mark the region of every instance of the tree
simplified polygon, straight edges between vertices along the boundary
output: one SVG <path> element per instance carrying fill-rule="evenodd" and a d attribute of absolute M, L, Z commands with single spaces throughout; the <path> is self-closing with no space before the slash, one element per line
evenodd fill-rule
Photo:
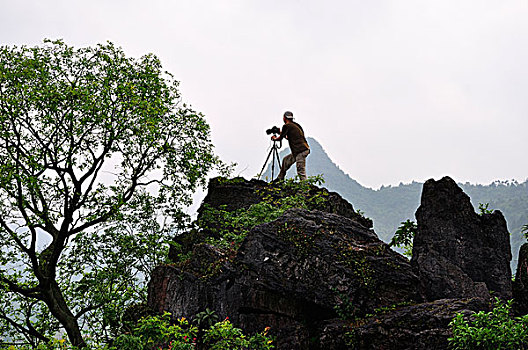
<path fill-rule="evenodd" d="M 222 168 L 210 141 L 209 127 L 203 116 L 181 102 L 177 82 L 169 73 L 163 71 L 159 59 L 150 54 L 137 59 L 126 57 L 122 50 L 111 43 L 76 50 L 61 41 L 45 41 L 43 46 L 32 47 L 0 47 L 0 301 L 5 308 L 0 312 L 1 330 L 21 333 L 30 344 L 48 341 L 60 324 L 73 346 L 84 347 L 83 332 L 88 325 L 82 323 L 95 314 L 110 320 L 112 311 L 123 305 L 105 309 L 122 299 L 123 293 L 133 293 L 134 275 L 148 272 L 149 262 L 141 264 L 141 248 L 159 245 L 165 235 L 185 219 L 184 208 L 190 204 L 193 191 L 205 182 L 207 173 L 213 168 Z M 151 265 L 158 258 L 151 254 Z M 159 220 L 161 213 L 165 219 L 165 225 Z"/>
<path fill-rule="evenodd" d="M 413 242 L 417 229 L 417 224 L 413 221 L 407 219 L 406 221 L 401 223 L 391 240 L 388 246 L 400 248 L 404 250 L 403 254 L 409 258 L 413 257 L 412 256 Z"/>

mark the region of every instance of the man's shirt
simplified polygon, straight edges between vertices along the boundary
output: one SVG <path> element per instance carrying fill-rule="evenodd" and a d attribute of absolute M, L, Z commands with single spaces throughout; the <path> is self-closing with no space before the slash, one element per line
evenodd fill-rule
<path fill-rule="evenodd" d="M 305 151 L 309 149 L 309 147 L 304 135 L 304 132 L 301 126 L 298 123 L 293 122 L 289 123 L 286 123 L 283 127 L 280 135 L 280 139 L 287 138 L 291 152 L 294 157 L 298 154 Z"/>

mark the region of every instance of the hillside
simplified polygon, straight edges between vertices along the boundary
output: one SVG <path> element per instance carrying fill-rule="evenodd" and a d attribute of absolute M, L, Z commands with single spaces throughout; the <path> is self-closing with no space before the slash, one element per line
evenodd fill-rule
<path fill-rule="evenodd" d="M 365 215 L 373 220 L 375 230 L 383 241 L 388 242 L 402 221 L 409 219 L 415 220 L 415 213 L 418 208 L 423 184 L 418 182 L 385 187 L 375 190 L 363 186 L 343 171 L 333 162 L 320 144 L 314 138 L 307 138 L 311 148 L 311 153 L 307 159 L 307 174 L 310 176 L 322 174 L 325 180 L 324 186 L 330 190 L 338 193 L 353 204 L 354 208 L 361 210 Z M 480 203 L 490 203 L 489 208 L 501 210 L 507 221 L 509 231 L 511 235 L 512 259 L 512 267 L 516 265 L 519 248 L 524 241 L 521 231 L 521 227 L 528 222 L 528 180 L 522 183 L 497 181 L 489 185 L 458 184 L 470 197 L 474 207 L 478 208 Z M 270 178 L 271 172 L 268 166 L 262 178 Z M 296 173 L 294 165 L 288 173 L 288 177 L 294 176 Z M 281 158 L 290 152 L 287 146 L 281 153 Z"/>

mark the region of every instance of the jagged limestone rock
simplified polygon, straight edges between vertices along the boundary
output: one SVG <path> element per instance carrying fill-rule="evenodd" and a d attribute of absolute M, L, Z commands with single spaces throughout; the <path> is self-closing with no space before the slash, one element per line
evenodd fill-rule
<path fill-rule="evenodd" d="M 235 324 L 248 332 L 257 332 L 270 325 L 283 349 L 309 349 L 309 339 L 318 338 L 318 329 L 325 320 L 338 318 L 336 305 L 352 305 L 350 317 L 365 315 L 381 305 L 388 305 L 404 301 L 415 302 L 419 300 L 417 289 L 418 281 L 406 259 L 392 250 L 370 230 L 350 219 L 337 215 L 313 210 L 291 209 L 277 220 L 258 226 L 251 230 L 233 258 L 223 257 L 212 247 L 204 244 L 195 246 L 194 263 L 186 271 L 169 266 L 159 267 L 154 273 L 149 288 L 149 305 L 156 310 L 189 317 L 207 308 L 217 311 L 222 318 L 228 316 Z M 213 264 L 215 268 L 204 268 L 204 264 Z"/>
<path fill-rule="evenodd" d="M 391 310 L 385 311 L 362 320 L 358 320 L 357 326 L 352 329 L 348 336 L 348 349 L 365 349 L 415 350 L 432 349 L 439 350 L 448 349 L 448 338 L 452 336 L 449 324 L 457 312 L 469 316 L 475 312 L 488 309 L 489 305 L 486 299 L 478 298 L 470 299 L 444 299 L 412 305 L 397 307 Z"/>
<path fill-rule="evenodd" d="M 513 297 L 515 301 L 514 305 L 516 313 L 523 315 L 528 314 L 528 243 L 524 243 L 520 248 L 519 253 L 518 263 L 516 271 L 515 279 L 513 283 Z"/>
<path fill-rule="evenodd" d="M 324 202 L 317 202 L 309 209 L 290 209 L 275 219 L 251 228 L 235 248 L 217 247 L 205 242 L 218 236 L 217 229 L 225 229 L 219 220 L 206 227 L 175 238 L 178 247 L 170 251 L 175 264 L 157 267 L 149 284 L 148 305 L 157 312 L 170 311 L 175 318 L 183 316 L 190 318 L 207 308 L 215 311 L 220 318 L 228 317 L 238 327 L 249 333 L 258 332 L 269 326 L 279 349 L 446 349 L 450 331 L 448 324 L 457 312 L 468 313 L 488 309 L 488 287 L 504 296 L 508 296 L 509 263 L 509 246 L 504 243 L 504 221 L 500 213 L 478 216 L 461 190 L 452 186 L 448 179 L 438 186 L 428 181 L 421 208 L 418 213 L 419 231 L 415 244 L 414 270 L 407 259 L 387 247 L 371 229 L 372 222 L 356 213 L 350 204 L 334 193 L 324 193 Z M 288 194 L 277 185 L 271 185 L 261 181 L 237 179 L 231 180 L 215 179 L 210 182 L 208 194 L 200 210 L 199 218 L 206 216 L 207 206 L 233 213 L 264 201 L 275 203 Z M 310 193 L 321 196 L 322 190 L 313 186 Z M 500 264 L 500 269 L 489 265 Z M 188 259 L 181 262 L 182 255 Z M 421 281 L 415 271 L 421 274 Z"/>
<path fill-rule="evenodd" d="M 257 204 L 263 201 L 265 197 L 271 198 L 270 202 L 276 201 L 288 196 L 292 196 L 292 190 L 286 186 L 281 186 L 281 184 L 269 184 L 265 181 L 253 179 L 248 181 L 240 177 L 232 179 L 228 179 L 221 177 L 210 179 L 208 186 L 208 192 L 202 204 L 198 210 L 198 221 L 209 208 L 221 209 L 231 212 L 241 209 L 246 209 L 252 205 Z M 337 214 L 348 218 L 367 228 L 373 228 L 372 220 L 357 213 L 349 202 L 343 199 L 339 194 L 311 185 L 306 184 L 309 189 L 308 194 L 314 196 L 324 193 L 326 199 L 323 204 L 317 205 L 315 203 L 311 209 L 315 209 L 330 213 Z M 214 226 L 212 229 L 206 229 L 201 232 L 191 232 L 175 237 L 175 245 L 170 246 L 169 258 L 174 261 L 178 259 L 178 255 L 183 251 L 189 251 L 193 249 L 193 245 L 202 242 L 207 237 L 216 235 Z"/>
<path fill-rule="evenodd" d="M 428 180 L 424 185 L 421 202 L 416 214 L 418 228 L 413 245 L 413 253 L 411 263 L 421 282 L 422 291 L 428 301 L 446 298 L 454 298 L 489 297 L 489 291 L 502 298 L 510 299 L 512 295 L 510 262 L 511 258 L 509 235 L 505 219 L 500 211 L 495 211 L 491 214 L 476 214 L 469 198 L 451 178 L 445 177 L 438 181 Z"/>

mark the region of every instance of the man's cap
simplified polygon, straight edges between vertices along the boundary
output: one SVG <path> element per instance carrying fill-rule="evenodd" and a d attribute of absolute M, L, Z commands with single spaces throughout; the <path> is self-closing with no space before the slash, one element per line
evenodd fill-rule
<path fill-rule="evenodd" d="M 284 117 L 288 119 L 293 119 L 293 113 L 291 111 L 287 111 L 284 113 Z"/>

